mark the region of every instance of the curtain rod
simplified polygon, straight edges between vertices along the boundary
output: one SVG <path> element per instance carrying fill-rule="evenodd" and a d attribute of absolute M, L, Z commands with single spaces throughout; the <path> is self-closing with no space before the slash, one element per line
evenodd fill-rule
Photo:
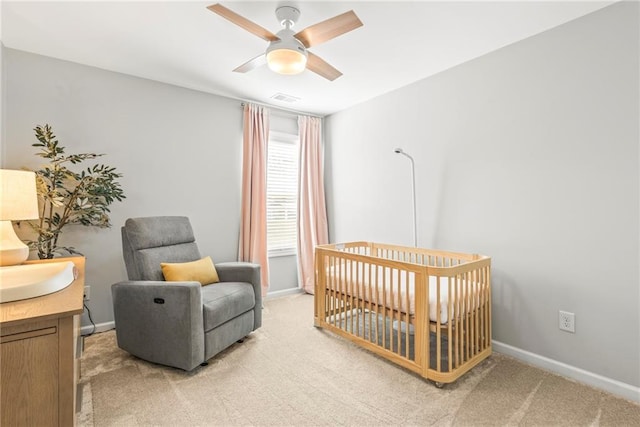
<path fill-rule="evenodd" d="M 260 103 L 253 101 L 244 101 L 240 104 L 242 108 L 247 103 L 251 103 L 256 105 L 273 109 L 277 112 L 290 115 L 294 115 L 296 116 L 301 115 L 318 118 L 325 118 L 322 116 L 320 116 L 290 109 L 288 109 L 267 104 Z"/>

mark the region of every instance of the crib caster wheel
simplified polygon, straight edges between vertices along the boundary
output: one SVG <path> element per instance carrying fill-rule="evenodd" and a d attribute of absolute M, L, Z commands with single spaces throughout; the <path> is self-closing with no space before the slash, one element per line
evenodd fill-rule
<path fill-rule="evenodd" d="M 434 386 L 435 384 L 436 388 L 441 389 L 445 386 L 445 383 L 434 381 Z"/>

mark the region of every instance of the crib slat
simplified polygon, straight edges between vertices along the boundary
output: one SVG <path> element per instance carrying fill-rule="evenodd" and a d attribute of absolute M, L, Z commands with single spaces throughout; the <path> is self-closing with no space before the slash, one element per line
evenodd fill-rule
<path fill-rule="evenodd" d="M 354 273 L 354 269 L 356 262 L 351 260 L 349 263 L 349 272 L 348 274 L 349 292 L 348 302 L 349 306 L 347 312 L 347 314 L 349 317 L 350 328 L 349 329 L 351 333 L 356 334 L 355 326 L 354 311 L 354 306 L 356 301 L 354 296 L 355 292 L 355 288 L 357 285 L 355 282 Z"/>
<path fill-rule="evenodd" d="M 484 297 L 483 304 L 485 308 L 485 337 L 486 335 L 485 349 L 491 346 L 491 332 L 490 327 L 491 323 L 490 310 L 491 304 L 490 289 L 489 282 L 490 284 L 489 274 L 489 270 L 486 268 L 483 269 L 484 277 Z"/>
<path fill-rule="evenodd" d="M 414 347 L 413 361 L 423 368 L 421 369 L 426 369 L 424 361 L 424 355 L 425 351 L 424 346 L 424 327 L 426 323 L 424 319 L 425 314 L 424 310 L 414 310 L 415 314 L 413 319 L 414 331 L 413 337 Z M 417 272 L 412 272 L 414 280 L 414 300 L 419 300 L 420 298 L 424 298 L 423 275 Z"/>
<path fill-rule="evenodd" d="M 332 311 L 332 323 L 333 321 L 335 326 L 336 319 L 338 315 L 338 294 L 340 283 L 340 266 L 337 259 L 334 259 L 334 267 L 337 271 L 337 275 L 334 275 L 333 286 Z"/>
<path fill-rule="evenodd" d="M 471 314 L 470 316 L 472 324 L 471 331 L 471 357 L 475 356 L 477 349 L 477 323 L 478 317 L 476 297 L 477 297 L 477 285 L 476 278 L 474 272 L 470 272 L 472 282 L 470 287 L 471 291 Z"/>
<path fill-rule="evenodd" d="M 449 326 L 452 324 L 453 302 L 453 298 L 452 283 L 453 278 L 449 277 L 447 285 L 448 287 L 447 292 L 448 290 L 447 306 L 448 322 Z M 447 350 L 448 358 L 448 372 L 451 372 L 453 370 L 452 343 L 452 327 L 447 327 L 447 340 L 448 346 Z"/>
<path fill-rule="evenodd" d="M 334 293 L 335 268 L 334 261 L 334 257 L 328 257 L 328 268 L 331 274 L 329 274 L 328 279 L 327 285 L 329 290 L 328 294 L 329 304 L 328 302 L 326 317 L 327 317 L 326 321 L 331 322 L 333 317 L 333 300 L 335 296 Z"/>
<path fill-rule="evenodd" d="M 491 271 L 490 266 L 485 267 L 487 280 L 486 284 L 487 290 L 487 298 L 486 302 L 487 308 L 487 330 L 488 344 L 487 348 L 491 349 L 492 345 L 491 338 L 492 340 L 492 301 L 491 278 Z"/>
<path fill-rule="evenodd" d="M 410 273 L 407 271 L 405 271 L 405 311 L 405 323 L 404 321 L 405 329 L 405 357 L 410 358 L 410 321 L 409 317 L 411 312 L 410 299 L 409 295 L 410 291 L 410 274 L 412 275 L 414 286 L 415 288 L 415 273 Z M 415 349 L 414 351 L 414 359 L 415 357 Z"/>
<path fill-rule="evenodd" d="M 476 343 L 474 355 L 479 354 L 481 347 L 481 324 L 480 301 L 480 296 L 481 290 L 479 272 L 478 270 L 474 271 L 475 282 L 474 286 L 475 292 L 474 298 L 476 323 Z"/>
<path fill-rule="evenodd" d="M 462 326 L 461 319 L 463 311 L 462 312 L 461 301 L 462 289 L 463 283 L 461 275 L 456 275 L 456 289 L 455 304 L 456 310 L 455 317 L 453 321 L 453 324 L 455 328 L 455 366 L 457 367 L 461 365 L 462 361 Z"/>
<path fill-rule="evenodd" d="M 386 330 L 387 332 L 387 299 L 386 276 L 387 278 L 386 269 L 389 267 L 382 267 L 383 271 L 382 272 L 382 300 L 383 298 L 382 307 L 383 314 L 382 325 L 382 344 L 384 348 L 388 349 L 386 337 L 387 337 Z"/>
<path fill-rule="evenodd" d="M 488 311 L 487 296 L 488 292 L 487 283 L 487 273 L 486 269 L 482 269 L 483 285 L 482 305 L 483 309 L 484 328 L 483 333 L 485 339 L 483 345 L 483 349 L 485 349 L 489 346 L 490 342 L 490 337 L 488 334 L 488 328 L 490 322 L 488 318 Z"/>
<path fill-rule="evenodd" d="M 391 304 L 395 303 L 396 298 L 397 298 L 397 305 L 394 306 L 395 310 L 396 323 L 397 327 L 395 352 L 400 355 L 401 353 L 401 315 L 400 317 L 401 309 L 401 302 L 402 304 L 401 296 L 401 292 L 400 269 L 395 269 L 391 271 L 395 271 L 396 275 L 396 281 L 392 288 L 392 292 L 398 295 L 395 298 L 392 294 L 392 299 L 395 301 Z"/>
<path fill-rule="evenodd" d="M 442 372 L 441 365 L 442 354 L 441 335 L 441 298 L 440 291 L 441 285 L 440 276 L 438 276 L 436 280 L 436 369 L 438 372 Z"/>
<path fill-rule="evenodd" d="M 355 310 L 356 308 L 356 326 L 357 336 L 362 336 L 360 327 L 361 307 L 360 303 L 361 299 L 360 293 L 360 289 L 362 285 L 362 278 L 360 272 L 362 265 L 360 261 L 356 261 L 356 275 L 355 284 L 356 292 L 355 290 L 356 298 L 355 296 L 356 305 Z"/>
<path fill-rule="evenodd" d="M 338 317 L 340 313 L 340 309 L 341 303 L 340 293 L 342 290 L 342 264 L 340 260 L 336 260 L 336 265 L 338 273 L 335 280 L 334 286 L 335 286 L 334 290 L 335 294 L 334 303 L 334 314 L 333 318 L 334 326 L 338 326 Z"/>
<path fill-rule="evenodd" d="M 480 344 L 479 337 L 480 330 L 479 325 L 479 319 L 478 300 L 479 294 L 478 271 L 474 270 L 472 274 L 473 278 L 473 282 L 472 286 L 473 292 L 473 301 L 474 313 L 473 317 L 474 323 L 474 355 L 478 353 Z"/>
<path fill-rule="evenodd" d="M 368 340 L 371 341 L 373 340 L 373 325 L 372 321 L 373 303 L 371 289 L 371 285 L 372 275 L 371 264 L 367 263 L 364 268 L 369 270 L 367 276 L 369 280 L 369 286 L 364 287 L 365 300 L 367 301 L 368 307 L 367 315 L 369 320 L 369 327 L 364 329 L 368 330 Z"/>
<path fill-rule="evenodd" d="M 375 321 L 374 325 L 375 333 L 375 340 L 377 345 L 380 345 L 379 338 L 380 334 L 379 327 L 379 321 L 380 317 L 379 308 L 379 283 L 380 281 L 378 273 L 379 269 L 377 263 L 373 269 L 372 275 L 374 286 L 375 296 L 371 298 L 376 300 L 375 309 Z"/>
<path fill-rule="evenodd" d="M 465 360 L 469 360 L 471 356 L 471 328 L 473 325 L 471 321 L 471 315 L 469 314 L 465 318 L 465 333 L 466 331 L 465 340 L 466 347 L 465 350 Z M 473 308 L 471 304 L 471 271 L 466 274 L 467 278 L 467 286 L 465 287 L 467 290 L 465 297 L 465 302 L 466 306 L 465 313 L 470 313 L 471 313 Z"/>

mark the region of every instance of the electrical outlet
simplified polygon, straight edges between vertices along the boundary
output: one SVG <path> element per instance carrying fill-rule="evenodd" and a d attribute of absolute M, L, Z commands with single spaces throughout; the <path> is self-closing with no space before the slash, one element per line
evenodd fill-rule
<path fill-rule="evenodd" d="M 90 286 L 85 286 L 84 289 L 84 298 L 82 298 L 86 301 L 89 301 L 90 299 Z"/>
<path fill-rule="evenodd" d="M 573 313 L 563 311 L 559 311 L 559 329 L 568 332 L 575 333 L 575 314 Z"/>

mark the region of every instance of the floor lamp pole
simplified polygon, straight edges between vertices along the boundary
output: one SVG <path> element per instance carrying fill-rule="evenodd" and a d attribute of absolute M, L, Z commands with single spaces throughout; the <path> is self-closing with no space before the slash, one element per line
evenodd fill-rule
<path fill-rule="evenodd" d="M 395 153 L 403 155 L 409 159 L 411 163 L 412 177 L 412 193 L 413 215 L 413 230 L 414 246 L 418 248 L 417 237 L 417 229 L 416 206 L 416 201 L 415 178 L 415 165 L 413 157 L 405 152 L 400 148 L 396 148 L 394 151 Z"/>

